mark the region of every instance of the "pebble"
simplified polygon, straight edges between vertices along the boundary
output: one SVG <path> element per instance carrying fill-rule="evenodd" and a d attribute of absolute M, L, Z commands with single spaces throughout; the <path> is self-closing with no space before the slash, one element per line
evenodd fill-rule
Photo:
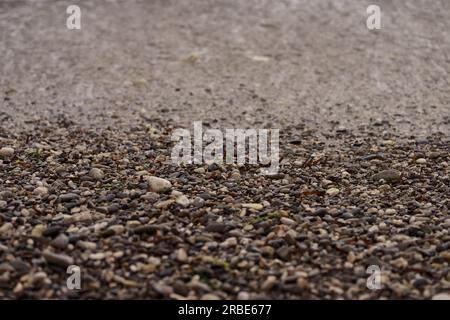
<path fill-rule="evenodd" d="M 159 198 L 159 195 L 157 193 L 153 192 L 147 192 L 147 193 L 139 197 L 142 199 L 145 200 L 152 202 L 156 202 Z"/>
<path fill-rule="evenodd" d="M 172 186 L 171 182 L 165 179 L 157 177 L 151 176 L 146 178 L 149 183 L 149 185 L 152 190 L 153 191 L 159 193 L 164 193 L 168 191 L 172 188 Z"/>
<path fill-rule="evenodd" d="M 440 253 L 439 256 L 445 260 L 446 262 L 450 263 L 450 251 L 444 251 Z"/>
<path fill-rule="evenodd" d="M 42 196 L 46 195 L 48 193 L 48 189 L 45 187 L 36 187 L 38 188 L 34 189 L 33 193 L 37 195 Z"/>
<path fill-rule="evenodd" d="M 226 248 L 235 247 L 238 243 L 237 238 L 235 237 L 230 237 L 220 244 L 220 245 L 222 248 Z"/>
<path fill-rule="evenodd" d="M 292 226 L 294 226 L 298 223 L 292 219 L 285 217 L 281 217 L 280 220 L 281 223 L 285 225 Z"/>
<path fill-rule="evenodd" d="M 178 204 L 179 204 L 184 207 L 185 207 L 189 206 L 190 202 L 190 200 L 184 195 L 182 195 L 178 197 L 175 202 Z"/>
<path fill-rule="evenodd" d="M 80 248 L 87 250 L 93 250 L 97 248 L 97 244 L 95 242 L 83 241 L 78 241 L 77 244 Z"/>
<path fill-rule="evenodd" d="M 219 233 L 224 233 L 228 229 L 226 224 L 213 222 L 214 223 L 210 223 L 205 227 L 205 231 Z"/>
<path fill-rule="evenodd" d="M 445 153 L 441 151 L 433 151 L 435 152 L 430 152 L 428 155 L 429 158 L 432 159 L 437 159 L 437 158 L 445 156 Z"/>
<path fill-rule="evenodd" d="M 433 296 L 432 299 L 433 300 L 450 300 L 450 293 L 446 293 L 442 292 L 444 293 L 439 293 Z"/>
<path fill-rule="evenodd" d="M 344 212 L 342 215 L 342 218 L 346 219 L 350 219 L 354 218 L 354 215 L 350 212 L 346 211 L 348 212 Z"/>
<path fill-rule="evenodd" d="M 200 197 L 196 197 L 193 202 L 193 206 L 197 208 L 199 208 L 203 207 L 203 206 L 205 202 L 205 200 L 204 199 Z"/>
<path fill-rule="evenodd" d="M 2 147 L 0 150 L 0 158 L 8 158 L 13 156 L 15 151 L 13 148 L 9 147 Z"/>
<path fill-rule="evenodd" d="M 290 258 L 290 251 L 289 247 L 285 245 L 279 248 L 275 251 L 278 257 L 281 259 L 285 261 L 288 261 Z"/>
<path fill-rule="evenodd" d="M 325 208 L 320 207 L 322 208 L 317 208 L 314 213 L 316 215 L 322 217 L 326 215 L 327 213 L 328 215 L 328 210 Z"/>
<path fill-rule="evenodd" d="M 72 257 L 62 254 L 57 254 L 47 250 L 43 252 L 43 256 L 48 263 L 53 264 L 64 267 L 69 267 L 67 266 L 73 265 L 74 261 Z"/>
<path fill-rule="evenodd" d="M 183 263 L 188 261 L 188 256 L 186 252 L 183 248 L 181 248 L 176 251 L 176 257 L 178 261 Z"/>
<path fill-rule="evenodd" d="M 7 202 L 2 200 L 0 200 L 0 210 L 5 209 L 7 206 Z"/>
<path fill-rule="evenodd" d="M 250 294 L 248 292 L 242 291 L 238 293 L 237 298 L 239 300 L 250 300 Z"/>
<path fill-rule="evenodd" d="M 19 258 L 20 259 L 16 259 L 11 262 L 11 266 L 13 267 L 18 274 L 23 274 L 28 273 L 31 268 L 31 266 L 27 263 Z"/>
<path fill-rule="evenodd" d="M 398 170 L 390 169 L 389 170 L 385 170 L 378 173 L 372 176 L 372 180 L 376 181 L 383 180 L 387 182 L 395 182 L 400 180 L 401 178 L 401 174 Z"/>
<path fill-rule="evenodd" d="M 416 160 L 416 163 L 419 164 L 426 164 L 427 162 L 428 161 L 424 158 L 420 158 Z"/>
<path fill-rule="evenodd" d="M 119 211 L 121 207 L 119 204 L 114 203 L 114 204 L 109 205 L 107 208 L 107 212 L 110 214 L 111 214 L 115 213 Z"/>
<path fill-rule="evenodd" d="M 60 249 L 64 249 L 68 246 L 69 242 L 69 238 L 63 233 L 61 234 L 51 241 L 51 245 L 56 248 Z"/>
<path fill-rule="evenodd" d="M 278 281 L 277 282 L 277 277 L 276 277 L 272 275 L 268 276 L 266 280 L 265 280 L 261 286 L 261 290 L 266 291 L 270 290 L 276 285 Z"/>
<path fill-rule="evenodd" d="M 59 235 L 63 229 L 61 226 L 57 225 L 55 226 L 51 226 L 47 228 L 43 231 L 43 236 L 48 237 L 53 237 Z"/>
<path fill-rule="evenodd" d="M 150 225 L 143 225 L 145 226 L 140 226 L 133 229 L 133 232 L 136 234 L 146 234 L 144 233 L 152 234 L 156 233 L 158 229 L 156 226 Z"/>
<path fill-rule="evenodd" d="M 94 260 L 101 260 L 105 259 L 106 255 L 106 254 L 101 252 L 99 253 L 94 253 L 89 255 L 89 259 Z"/>
<path fill-rule="evenodd" d="M 46 229 L 46 226 L 42 224 L 39 224 L 35 226 L 32 231 L 31 234 L 32 237 L 42 237 L 43 233 Z"/>
<path fill-rule="evenodd" d="M 5 223 L 1 226 L 0 227 L 0 235 L 3 234 L 5 234 L 9 232 L 9 231 L 13 229 L 13 224 L 8 222 L 6 223 Z"/>
<path fill-rule="evenodd" d="M 259 211 L 263 209 L 264 208 L 262 204 L 256 203 L 244 203 L 243 202 L 242 207 L 257 211 Z"/>
<path fill-rule="evenodd" d="M 79 199 L 79 195 L 74 193 L 67 193 L 59 196 L 60 201 L 63 202 L 68 202 Z"/>
<path fill-rule="evenodd" d="M 104 173 L 101 169 L 97 168 L 92 168 L 89 173 L 89 176 L 94 179 L 96 180 L 100 180 L 104 178 Z"/>
<path fill-rule="evenodd" d="M 327 190 L 326 193 L 331 196 L 334 196 L 340 193 L 340 190 L 337 188 L 331 188 Z"/>
<path fill-rule="evenodd" d="M 201 167 L 194 169 L 195 174 L 196 173 L 203 174 L 206 172 L 205 168 Z"/>

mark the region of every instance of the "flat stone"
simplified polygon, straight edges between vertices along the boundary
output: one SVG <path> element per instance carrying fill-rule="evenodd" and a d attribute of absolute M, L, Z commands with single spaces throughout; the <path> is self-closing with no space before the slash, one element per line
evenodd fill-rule
<path fill-rule="evenodd" d="M 334 196 L 340 193 L 340 190 L 337 188 L 331 188 L 327 190 L 326 193 L 327 194 L 331 196 Z"/>
<path fill-rule="evenodd" d="M 133 229 L 133 232 L 136 234 L 145 234 L 145 233 L 149 234 L 153 234 L 157 232 L 158 229 L 159 228 L 153 225 L 143 225 L 145 226 L 140 226 Z"/>
<path fill-rule="evenodd" d="M 209 232 L 222 233 L 226 232 L 228 228 L 228 227 L 226 224 L 222 223 L 211 222 L 213 223 L 210 223 L 206 226 L 205 231 Z"/>
<path fill-rule="evenodd" d="M 63 202 L 69 202 L 74 200 L 78 200 L 79 199 L 79 195 L 74 193 L 67 193 L 59 196 L 60 201 Z"/>
<path fill-rule="evenodd" d="M 241 206 L 245 208 L 247 208 L 253 210 L 258 211 L 263 209 L 263 205 L 258 203 L 243 203 Z"/>
<path fill-rule="evenodd" d="M 450 293 L 439 293 L 435 295 L 432 298 L 432 300 L 450 300 Z"/>
<path fill-rule="evenodd" d="M 69 267 L 67 266 L 73 265 L 74 261 L 72 257 L 62 254 L 57 254 L 47 250 L 43 252 L 43 256 L 48 263 L 53 264 L 64 267 Z"/>
<path fill-rule="evenodd" d="M 280 217 L 280 222 L 285 225 L 292 226 L 296 225 L 298 223 L 294 220 L 286 217 L 282 217 L 281 219 Z"/>
<path fill-rule="evenodd" d="M 151 176 L 146 178 L 152 191 L 159 193 L 163 193 L 169 191 L 172 187 L 172 186 L 171 182 L 165 179 L 153 176 Z"/>
<path fill-rule="evenodd" d="M 401 172 L 397 171 L 399 170 L 390 169 L 389 170 L 385 170 L 378 173 L 372 176 L 372 180 L 376 181 L 383 180 L 387 182 L 395 182 L 400 180 L 401 178 Z"/>
<path fill-rule="evenodd" d="M 106 258 L 106 257 L 105 253 L 99 252 L 101 253 L 94 253 L 89 255 L 89 259 L 94 260 L 102 260 Z"/>

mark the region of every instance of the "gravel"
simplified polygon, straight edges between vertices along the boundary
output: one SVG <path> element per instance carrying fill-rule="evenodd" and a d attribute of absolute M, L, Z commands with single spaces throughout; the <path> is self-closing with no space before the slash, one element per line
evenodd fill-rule
<path fill-rule="evenodd" d="M 388 37 L 370 34 L 354 26 L 362 21 L 359 1 L 348 1 L 338 10 L 324 10 L 324 1 L 280 1 L 231 1 L 225 10 L 213 10 L 208 1 L 162 3 L 137 1 L 125 6 L 116 1 L 83 12 L 90 21 L 89 32 L 78 32 L 75 47 L 65 32 L 53 30 L 55 11 L 65 12 L 64 4 L 42 1 L 28 7 L 25 0 L 0 13 L 2 40 L 0 55 L 8 61 L 0 64 L 0 298 L 11 299 L 299 299 L 448 299 L 450 262 L 449 253 L 450 138 L 447 131 L 449 94 L 447 77 L 438 77 L 449 63 L 439 52 L 448 52 L 449 2 L 435 0 L 417 11 L 415 5 L 388 7 L 395 20 Z M 213 164 L 172 164 L 172 130 L 189 127 L 200 118 L 207 128 L 280 128 L 280 165 L 277 174 L 261 175 L 257 165 Z M 82 290 L 72 291 L 66 288 L 67 266 L 74 264 L 81 268 Z M 367 289 L 368 267 L 376 264 L 383 272 L 381 290 Z M 424 25 L 431 17 L 436 18 L 432 40 Z M 18 16 L 33 29 L 16 28 Z M 341 28 L 330 28 L 327 19 L 342 23 Z M 125 25 L 117 22 L 125 16 L 135 17 Z M 101 39 L 103 45 L 92 48 L 92 39 Z M 304 21 L 308 28 L 299 28 L 298 21 Z M 411 15 L 421 21 L 413 25 Z M 173 21 L 184 19 L 181 27 Z M 399 60 L 405 65 L 399 73 Z"/>

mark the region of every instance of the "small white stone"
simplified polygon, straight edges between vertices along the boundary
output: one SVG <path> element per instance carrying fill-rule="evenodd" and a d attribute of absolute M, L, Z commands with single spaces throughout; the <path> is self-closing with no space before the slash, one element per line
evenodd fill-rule
<path fill-rule="evenodd" d="M 283 216 L 280 220 L 281 223 L 289 226 L 293 226 L 297 224 L 296 221 L 295 221 L 292 219 L 284 217 Z"/>
<path fill-rule="evenodd" d="M 176 203 L 182 205 L 184 207 L 186 207 L 190 204 L 190 200 L 184 195 L 179 196 L 176 200 Z"/>
<path fill-rule="evenodd" d="M 377 233 L 379 230 L 378 226 L 375 225 L 371 227 L 367 230 L 371 233 Z"/>
<path fill-rule="evenodd" d="M 176 257 L 179 262 L 187 262 L 188 258 L 188 256 L 186 252 L 183 248 L 181 248 L 176 251 Z"/>
<path fill-rule="evenodd" d="M 416 160 L 416 163 L 419 164 L 423 164 L 427 163 L 427 160 L 424 158 L 420 158 Z"/>
<path fill-rule="evenodd" d="M 149 183 L 151 190 L 158 193 L 163 193 L 171 189 L 172 185 L 171 182 L 165 179 L 153 176 L 148 176 L 150 177 L 146 177 L 146 178 Z"/>
<path fill-rule="evenodd" d="M 439 293 L 435 295 L 432 298 L 432 300 L 450 300 L 450 293 Z"/>
<path fill-rule="evenodd" d="M 258 211 L 263 209 L 263 205 L 258 203 L 245 203 L 241 205 L 243 206 L 241 207 L 247 208 Z"/>
<path fill-rule="evenodd" d="M 14 155 L 14 151 L 15 152 L 13 148 L 8 147 L 4 147 L 0 149 L 0 157 L 3 158 L 8 158 Z"/>

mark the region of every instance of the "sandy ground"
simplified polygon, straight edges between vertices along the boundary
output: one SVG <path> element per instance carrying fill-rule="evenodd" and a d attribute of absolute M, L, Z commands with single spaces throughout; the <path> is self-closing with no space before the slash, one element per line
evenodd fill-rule
<path fill-rule="evenodd" d="M 402 4 L 391 1 L 378 1 L 382 11 L 382 30 L 374 32 L 367 29 L 365 24 L 368 1 L 216 1 L 80 1 L 82 12 L 82 31 L 69 31 L 65 26 L 67 1 L 19 1 L 1 1 L 0 8 L 1 44 L 0 48 L 2 96 L 15 89 L 14 98 L 2 104 L 3 117 L 8 117 L 15 122 L 44 115 L 66 114 L 81 124 L 94 123 L 100 125 L 110 121 L 114 113 L 120 118 L 111 122 L 127 125 L 142 112 L 176 121 L 217 120 L 220 126 L 231 125 L 235 127 L 272 124 L 274 128 L 303 124 L 322 131 L 341 125 L 351 128 L 381 120 L 389 121 L 393 129 L 407 135 L 424 135 L 435 132 L 449 133 L 448 105 L 449 101 L 449 3 L 445 1 L 412 1 Z M 145 78 L 147 84 L 139 89 L 126 84 Z M 254 61 L 255 56 L 268 57 L 263 61 Z"/>
<path fill-rule="evenodd" d="M 89 267 L 92 286 L 77 297 L 218 298 L 255 297 L 288 298 L 429 298 L 449 290 L 448 175 L 450 81 L 450 2 L 445 0 L 377 1 L 382 11 L 382 30 L 370 31 L 366 28 L 366 7 L 374 1 L 341 0 L 163 1 L 124 0 L 76 1 L 82 11 L 82 30 L 67 30 L 65 9 L 72 1 L 0 0 L 0 147 L 14 146 L 16 161 L 3 160 L 0 183 L 4 204 L 1 222 L 10 224 L 1 237 L 5 297 L 69 297 L 72 293 L 56 288 L 64 275 L 47 267 L 44 260 L 32 260 L 52 244 L 41 240 L 35 251 L 16 247 L 40 223 L 47 228 L 62 223 L 56 214 L 78 214 L 80 210 L 63 204 L 61 194 L 72 191 L 81 196 L 81 212 L 85 209 L 83 182 L 75 179 L 86 174 L 94 163 L 108 174 L 122 176 L 120 158 L 106 162 L 95 155 L 102 152 L 116 152 L 125 158 L 127 148 L 134 172 L 142 170 L 171 180 L 173 186 L 195 200 L 200 192 L 212 192 L 223 205 L 228 194 L 217 185 L 209 186 L 213 168 L 206 168 L 204 189 L 183 187 L 183 175 L 195 174 L 194 169 L 161 167 L 147 163 L 170 153 L 169 137 L 171 129 L 179 127 L 192 128 L 192 121 L 203 121 L 206 127 L 228 128 L 280 128 L 280 145 L 288 162 L 282 172 L 285 176 L 277 182 L 275 194 L 296 190 L 295 200 L 285 198 L 271 204 L 297 223 L 295 240 L 270 245 L 276 250 L 291 245 L 290 252 L 255 251 L 282 260 L 281 265 L 259 262 L 261 273 L 224 288 L 208 281 L 209 289 L 197 284 L 198 278 L 183 278 L 183 262 L 194 262 L 169 255 L 181 247 L 189 256 L 200 250 L 187 240 L 195 228 L 187 220 L 177 221 L 190 232 L 170 235 L 179 238 L 171 248 L 152 253 L 160 262 L 148 258 L 157 270 L 152 275 L 130 280 L 129 265 L 109 263 L 112 274 L 101 273 L 101 263 L 95 260 Z M 359 211 L 376 213 L 375 206 L 381 215 L 397 215 L 410 224 L 424 221 L 433 233 L 415 233 L 393 217 L 392 229 L 380 238 L 363 239 L 368 228 L 387 220 L 376 218 L 353 227 L 355 252 L 349 259 L 348 248 L 331 249 L 309 234 L 324 228 L 332 235 L 335 225 L 319 226 L 324 215 L 327 220 L 350 210 L 356 217 Z M 395 232 L 411 237 L 423 237 L 418 256 L 399 257 L 399 252 L 385 251 L 377 257 L 386 263 L 395 261 L 387 290 L 374 292 L 365 289 L 365 269 L 373 257 L 376 243 L 385 243 Z M 339 200 L 325 200 L 321 191 L 309 191 L 322 184 L 325 193 L 335 183 L 340 190 L 353 186 L 364 194 L 373 173 L 392 167 L 404 172 L 408 187 L 379 185 L 382 194 L 369 192 L 355 201 L 351 192 L 337 196 Z M 111 221 L 110 213 L 118 210 L 98 209 L 98 220 L 129 227 L 126 216 L 133 208 L 153 213 L 141 219 L 140 223 L 165 223 L 161 217 L 154 221 L 154 210 L 126 206 L 122 203 L 117 221 Z M 276 197 L 247 185 L 234 194 L 232 203 L 261 203 Z M 49 210 L 35 208 L 23 192 L 33 191 L 39 179 L 55 197 L 36 200 Z M 14 171 L 32 155 L 33 161 L 42 155 L 29 152 L 30 148 L 42 149 L 48 163 L 46 168 L 34 162 L 21 173 Z M 76 250 L 87 250 L 72 238 L 66 253 L 78 262 L 91 259 Z M 81 231 L 71 228 L 69 218 L 57 232 L 46 234 L 51 238 L 65 232 L 69 237 Z M 251 171 L 240 171 L 244 180 L 270 188 L 271 182 L 257 180 Z M 236 232 L 213 238 L 220 244 L 233 236 L 244 249 L 243 235 Z M 281 228 L 260 234 L 262 242 L 272 241 L 277 233 L 287 231 Z M 321 258 L 296 254 L 293 250 L 320 252 L 320 245 L 326 246 Z M 330 262 L 318 263 L 327 257 L 344 256 L 333 271 Z M 357 158 L 379 153 L 384 155 L 365 158 L 368 162 L 360 168 L 353 168 Z M 90 159 L 83 163 L 74 160 L 70 152 L 74 150 Z M 237 262 L 226 262 L 250 274 L 256 271 Z M 35 213 L 32 208 L 47 211 L 45 218 L 28 218 Z M 211 204 L 213 216 L 197 223 L 208 226 L 209 220 L 220 220 Z M 103 247 L 96 228 L 89 240 Z M 17 258 L 26 265 L 25 272 L 14 271 Z M 302 218 L 309 213 L 318 219 L 302 225 Z M 420 209 L 425 216 L 411 222 L 411 215 Z M 115 248 L 113 236 L 106 252 L 127 251 Z M 306 238 L 320 244 L 292 244 Z M 142 279 L 148 279 L 148 287 L 135 289 Z M 73 165 L 62 170 L 61 156 Z M 214 273 L 206 273 L 221 283 L 228 282 Z M 333 165 L 320 161 L 326 151 Z M 259 247 L 257 232 L 248 237 Z M 343 171 L 350 172 L 351 178 L 338 177 Z M 306 163 L 311 155 L 316 158 L 314 165 Z M 433 163 L 423 168 L 422 157 Z M 244 220 L 240 228 L 251 233 Z M 22 222 L 18 213 L 28 209 Z M 326 207 L 330 215 L 320 211 L 318 207 Z M 233 215 L 239 216 L 239 210 L 233 207 Z M 311 194 L 318 199 L 303 200 Z M 181 266 L 170 264 L 178 258 Z M 228 172 L 222 168 L 224 182 Z M 59 179 L 66 185 L 58 189 Z M 324 188 L 323 179 L 331 182 Z M 131 252 L 138 255 L 140 248 Z"/>

